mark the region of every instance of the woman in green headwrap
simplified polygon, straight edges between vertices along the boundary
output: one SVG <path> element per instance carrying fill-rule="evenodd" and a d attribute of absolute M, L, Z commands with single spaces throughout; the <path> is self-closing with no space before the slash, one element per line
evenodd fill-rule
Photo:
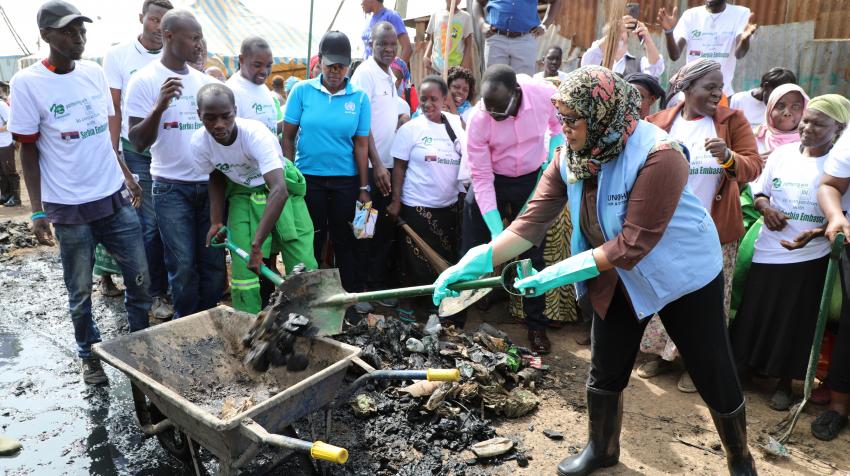
<path fill-rule="evenodd" d="M 752 184 L 755 199 L 754 205 L 765 220 L 755 243 L 752 262 L 739 310 L 730 330 L 732 345 L 739 368 L 778 378 L 778 383 L 768 406 L 779 411 L 787 410 L 793 402 L 791 380 L 804 378 L 817 318 L 830 249 L 829 241 L 823 238 L 825 213 L 814 199 L 823 174 L 827 157 L 847 123 L 849 111 L 838 101 L 829 97 L 818 97 L 811 100 L 800 123 L 800 141 L 781 146 L 773 151 L 760 178 Z"/>
<path fill-rule="evenodd" d="M 835 339 L 830 366 L 826 379 L 830 389 L 830 399 L 828 408 L 811 423 L 811 431 L 816 438 L 827 441 L 835 438 L 847 425 L 850 412 L 850 311 L 844 309 L 841 313 L 838 334 Z M 845 131 L 824 165 L 824 174 L 818 190 L 818 201 L 823 210 L 827 220 L 825 236 L 832 241 L 838 232 L 843 232 L 846 236 L 850 236 L 850 224 L 844 212 L 847 208 L 846 203 L 842 203 L 842 196 L 845 195 L 850 185 L 850 135 Z M 826 100 L 817 106 L 827 114 L 840 120 L 850 121 L 850 114 L 842 118 L 841 106 L 850 112 L 850 101 L 838 95 L 827 95 Z M 846 271 L 846 261 L 842 263 L 841 270 Z M 845 284 L 848 276 L 843 273 L 842 280 Z"/>

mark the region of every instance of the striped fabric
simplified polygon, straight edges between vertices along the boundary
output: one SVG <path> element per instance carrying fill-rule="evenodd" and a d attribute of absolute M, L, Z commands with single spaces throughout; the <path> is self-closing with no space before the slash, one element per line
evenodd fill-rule
<path fill-rule="evenodd" d="M 190 7 L 201 25 L 206 39 L 210 56 L 218 56 L 223 59 L 229 76 L 238 69 L 238 56 L 242 40 L 250 36 L 258 36 L 264 38 L 270 45 L 275 57 L 275 63 L 296 63 L 306 65 L 307 45 L 308 33 L 288 26 L 270 19 L 258 16 L 246 7 L 238 0 L 196 0 Z M 313 48 L 318 49 L 318 38 L 313 38 Z"/>

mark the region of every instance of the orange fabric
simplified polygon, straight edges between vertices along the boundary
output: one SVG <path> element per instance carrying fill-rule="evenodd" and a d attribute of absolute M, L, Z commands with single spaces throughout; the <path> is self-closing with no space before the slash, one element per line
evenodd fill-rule
<path fill-rule="evenodd" d="M 746 184 L 757 179 L 761 173 L 763 165 L 751 127 L 743 112 L 719 105 L 713 119 L 718 136 L 725 141 L 735 161 L 735 175 L 724 174 L 710 212 L 718 230 L 721 244 L 737 241 L 744 235 L 743 218 L 741 209 L 739 184 Z M 685 103 L 681 102 L 672 108 L 660 111 L 646 118 L 646 120 L 669 132 L 676 117 L 680 115 Z"/>

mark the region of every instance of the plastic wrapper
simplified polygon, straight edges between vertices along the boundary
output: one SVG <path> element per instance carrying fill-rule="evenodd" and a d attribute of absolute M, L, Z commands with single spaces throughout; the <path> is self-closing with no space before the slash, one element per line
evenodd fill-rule
<path fill-rule="evenodd" d="M 375 224 L 378 218 L 378 211 L 372 208 L 372 201 L 364 203 L 357 201 L 355 207 L 355 215 L 352 224 L 354 235 L 357 239 L 369 239 L 374 236 L 375 228 Z"/>

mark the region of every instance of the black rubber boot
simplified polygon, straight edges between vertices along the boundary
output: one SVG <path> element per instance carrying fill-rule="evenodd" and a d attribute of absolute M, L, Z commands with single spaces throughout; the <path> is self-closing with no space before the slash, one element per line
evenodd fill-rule
<path fill-rule="evenodd" d="M 619 441 L 622 422 L 622 393 L 595 389 L 587 387 L 587 400 L 589 423 L 589 437 L 587 445 L 578 455 L 565 458 L 557 467 L 557 475 L 562 476 L 582 476 L 590 474 L 598 469 L 617 465 L 619 457 Z"/>
<path fill-rule="evenodd" d="M 745 403 L 742 403 L 739 408 L 731 413 L 723 414 L 710 410 L 711 414 L 727 456 L 727 464 L 730 476 L 744 476 L 757 475 L 754 460 L 748 449 L 746 426 L 746 416 Z"/>

